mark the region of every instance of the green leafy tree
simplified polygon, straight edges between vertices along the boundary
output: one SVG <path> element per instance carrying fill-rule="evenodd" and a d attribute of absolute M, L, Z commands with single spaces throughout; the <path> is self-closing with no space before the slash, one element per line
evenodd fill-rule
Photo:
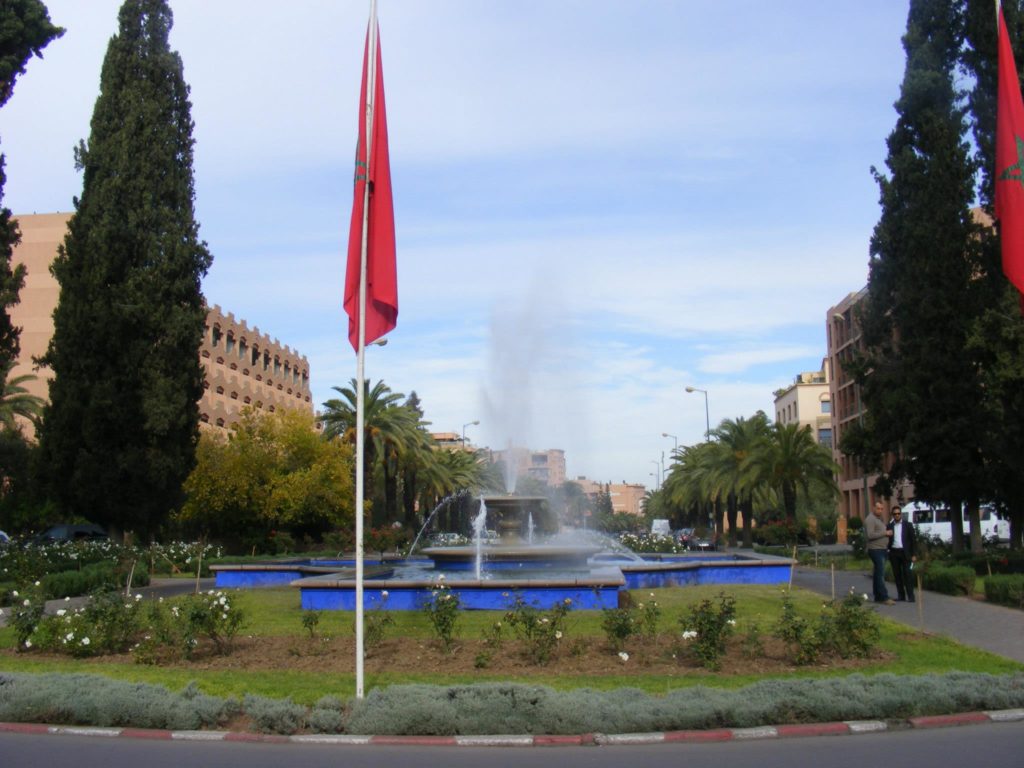
<path fill-rule="evenodd" d="M 61 36 L 65 31 L 51 23 L 46 6 L 39 0 L 5 0 L 0 6 L 0 107 L 6 104 L 12 94 L 17 77 L 25 73 L 27 63 L 32 56 L 42 57 L 42 50 L 54 39 Z M 25 275 L 24 265 L 12 266 L 13 248 L 20 242 L 20 233 L 9 209 L 2 205 L 5 180 L 4 155 L 0 154 L 0 311 L 0 365 L 4 365 L 16 359 L 19 352 L 19 329 L 12 324 L 9 309 L 18 302 Z"/>
<path fill-rule="evenodd" d="M 965 351 L 976 364 L 980 378 L 987 426 L 982 447 L 991 488 L 990 498 L 1008 513 L 1011 525 L 1011 546 L 1024 547 L 1024 322 L 1019 309 L 1020 296 L 1001 270 L 999 233 L 994 227 L 985 227 L 978 233 L 981 267 L 975 277 L 983 309 L 971 329 Z M 997 29 L 991 3 L 974 0 L 966 0 L 966 45 L 961 48 L 962 66 L 975 83 L 969 94 L 970 113 L 979 174 L 978 197 L 985 211 L 992 215 L 995 177 L 995 134 L 998 69 Z M 1017 1 L 1003 2 L 1003 10 L 1018 66 L 1024 62 L 1024 15 Z"/>
<path fill-rule="evenodd" d="M 329 530 L 351 526 L 353 517 L 352 453 L 349 446 L 339 441 L 324 441 L 315 431 L 312 415 L 298 410 L 283 410 L 268 414 L 246 408 L 228 439 L 215 432 L 205 432 L 200 440 L 197 465 L 185 483 L 187 497 L 177 519 L 191 532 L 223 539 L 264 540 L 271 531 L 286 531 L 296 537 L 321 535 Z"/>
<path fill-rule="evenodd" d="M 918 499 L 946 503 L 955 510 L 965 502 L 976 511 L 986 483 L 982 446 L 985 432 L 992 426 L 983 404 L 983 392 L 975 363 L 964 351 L 975 319 L 980 313 L 983 292 L 975 276 L 983 269 L 978 226 L 969 210 L 977 168 L 966 140 L 966 114 L 957 84 L 957 70 L 964 31 L 963 0 L 911 0 L 904 46 L 908 59 L 897 108 L 898 122 L 888 140 L 888 176 L 875 172 L 881 193 L 882 214 L 872 237 L 868 291 L 860 320 L 867 351 L 852 366 L 867 405 L 864 422 L 841 447 L 884 474 L 879 490 L 888 493 L 902 479 L 912 480 Z M 962 534 L 954 525 L 954 548 L 962 548 Z M 895 462 L 881 463 L 885 455 L 896 456 Z"/>
<path fill-rule="evenodd" d="M 116 529 L 133 530 L 148 539 L 183 501 L 182 484 L 194 465 L 204 374 L 198 358 L 206 314 L 199 283 L 212 261 L 194 218 L 193 144 L 188 87 L 183 79 L 181 58 L 167 44 L 173 16 L 165 0 L 126 0 L 119 12 L 118 32 L 110 41 L 102 68 L 100 93 L 93 112 L 89 142 L 78 146 L 75 159 L 83 174 L 83 189 L 52 270 L 61 288 L 50 345 L 42 361 L 55 371 L 40 439 L 48 488 L 64 514 L 81 516 Z"/>

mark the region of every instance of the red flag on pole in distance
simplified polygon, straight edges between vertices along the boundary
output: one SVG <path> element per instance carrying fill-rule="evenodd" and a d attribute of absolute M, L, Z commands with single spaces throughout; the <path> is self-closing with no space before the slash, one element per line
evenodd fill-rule
<path fill-rule="evenodd" d="M 999 50 L 998 55 L 998 86 L 996 158 L 995 211 L 1000 227 L 1003 271 L 1020 293 L 1024 294 L 1024 109 L 1016 67 L 1003 13 L 999 6 L 998 17 Z M 1024 296 L 1022 296 L 1022 311 L 1024 311 Z"/>
<path fill-rule="evenodd" d="M 367 282 L 364 343 L 370 343 L 396 327 L 398 313 L 395 235 L 381 53 L 376 23 L 371 23 L 367 33 L 360 97 L 359 137 L 356 154 L 354 193 L 349 238 L 344 300 L 344 308 L 349 317 L 349 337 L 354 349 L 359 349 L 359 291 L 364 221 L 366 225 L 366 278 Z M 376 49 L 371 121 L 370 151 L 367 157 L 367 97 L 371 35 L 376 35 Z"/>

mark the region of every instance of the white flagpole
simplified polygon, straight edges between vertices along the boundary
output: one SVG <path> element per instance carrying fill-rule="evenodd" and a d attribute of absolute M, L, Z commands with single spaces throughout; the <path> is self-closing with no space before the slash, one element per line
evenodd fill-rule
<path fill-rule="evenodd" d="M 377 31 L 376 0 L 371 0 L 367 55 L 365 170 L 366 178 L 364 189 L 359 295 L 359 314 L 357 366 L 356 473 L 356 507 L 355 511 L 356 565 L 355 609 L 356 655 L 356 699 L 364 698 L 364 617 L 363 594 L 364 567 L 363 522 L 364 501 L 365 401 L 365 370 L 367 275 L 370 173 L 373 129 L 377 50 Z"/>

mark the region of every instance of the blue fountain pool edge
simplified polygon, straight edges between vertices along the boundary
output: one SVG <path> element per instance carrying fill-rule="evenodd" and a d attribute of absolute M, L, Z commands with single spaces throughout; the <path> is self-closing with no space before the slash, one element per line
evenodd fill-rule
<path fill-rule="evenodd" d="M 585 576 L 556 579 L 511 579 L 492 574 L 486 580 L 450 580 L 447 585 L 467 609 L 504 610 L 516 596 L 542 608 L 569 598 L 577 609 L 599 609 L 617 606 L 619 590 L 714 584 L 778 584 L 788 582 L 792 560 L 783 557 L 757 554 L 729 555 L 708 552 L 703 556 L 661 555 L 639 562 L 627 560 L 595 567 Z M 300 590 L 302 608 L 306 610 L 355 610 L 355 583 L 349 560 L 332 560 L 213 566 L 218 588 L 244 588 L 292 585 Z M 435 586 L 437 579 L 404 580 L 391 578 L 388 566 L 408 561 L 386 561 L 370 560 L 364 582 L 364 607 L 371 610 L 382 605 L 385 598 L 388 610 L 416 610 L 421 608 Z"/>

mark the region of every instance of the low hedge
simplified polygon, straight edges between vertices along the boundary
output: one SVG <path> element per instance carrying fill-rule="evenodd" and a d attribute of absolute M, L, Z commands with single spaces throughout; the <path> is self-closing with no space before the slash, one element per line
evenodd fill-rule
<path fill-rule="evenodd" d="M 98 590 L 116 590 L 125 586 L 128 573 L 109 560 L 91 564 L 81 569 L 48 574 L 41 579 L 41 584 L 46 600 L 86 595 Z M 132 575 L 132 588 L 149 585 L 149 577 L 143 568 L 137 568 Z"/>
<path fill-rule="evenodd" d="M 1024 609 L 1024 574 L 1003 574 L 1001 575 L 993 575 L 985 579 L 984 588 L 986 601 Z"/>
<path fill-rule="evenodd" d="M 946 566 L 936 563 L 932 563 L 921 570 L 922 576 L 922 585 L 924 589 L 950 595 L 973 595 L 976 575 L 973 568 L 966 566 Z"/>
<path fill-rule="evenodd" d="M 194 683 L 178 694 L 160 686 L 120 681 L 92 675 L 28 674 L 0 674 L 0 722 L 18 722 L 179 729 L 222 726 L 243 713 L 257 730 L 269 733 L 324 732 L 366 735 L 454 735 L 628 733 L 870 719 L 901 719 L 915 716 L 1024 707 L 1024 676 L 952 672 L 944 675 L 905 676 L 856 674 L 841 678 L 764 680 L 734 691 L 700 686 L 674 690 L 661 697 L 630 688 L 607 691 L 584 689 L 560 691 L 544 686 L 506 683 L 443 686 L 429 685 L 402 685 L 373 689 L 365 699 L 345 702 L 326 696 L 310 709 L 285 700 L 246 695 L 243 702 L 200 694 Z"/>
<path fill-rule="evenodd" d="M 986 576 L 990 574 L 1024 574 L 1024 550 L 999 550 L 980 553 L 974 553 L 968 552 L 949 555 L 952 564 L 971 567 L 978 576 Z"/>

